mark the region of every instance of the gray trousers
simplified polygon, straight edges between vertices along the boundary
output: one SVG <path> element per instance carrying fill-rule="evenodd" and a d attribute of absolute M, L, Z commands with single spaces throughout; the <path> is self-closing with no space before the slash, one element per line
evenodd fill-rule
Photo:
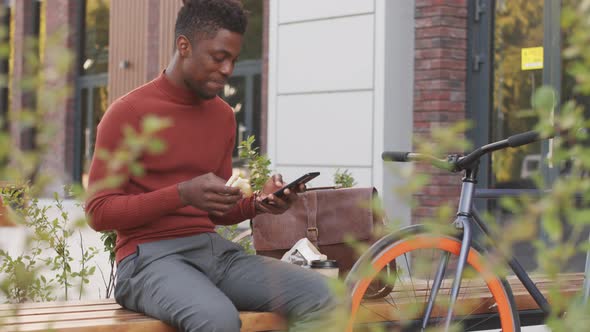
<path fill-rule="evenodd" d="M 245 253 L 239 245 L 227 240 L 215 233 L 207 233 L 194 236 L 148 243 L 139 245 L 136 253 L 124 258 L 118 266 L 115 296 L 118 303 L 131 310 L 144 313 L 165 322 L 181 331 L 239 331 L 241 324 L 238 311 L 267 311 L 279 313 L 288 319 L 291 331 L 317 331 L 321 329 L 317 324 L 335 308 L 335 301 L 323 276 L 300 267 L 277 260 Z"/>

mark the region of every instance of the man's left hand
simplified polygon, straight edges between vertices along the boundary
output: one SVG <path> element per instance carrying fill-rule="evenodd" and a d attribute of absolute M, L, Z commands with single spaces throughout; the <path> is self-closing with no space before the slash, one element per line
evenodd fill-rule
<path fill-rule="evenodd" d="M 285 195 L 281 197 L 276 197 L 273 193 L 286 185 L 283 181 L 281 174 L 275 174 L 266 182 L 260 195 L 256 197 L 256 210 L 258 214 L 264 213 L 281 214 L 288 210 L 298 198 L 298 193 L 305 191 L 305 185 L 301 185 L 293 190 L 287 189 L 284 190 Z M 268 198 L 268 201 L 264 202 L 264 198 Z"/>

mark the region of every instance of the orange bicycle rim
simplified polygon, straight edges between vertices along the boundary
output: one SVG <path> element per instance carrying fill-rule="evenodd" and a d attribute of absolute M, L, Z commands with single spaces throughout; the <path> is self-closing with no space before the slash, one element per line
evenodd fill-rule
<path fill-rule="evenodd" d="M 353 292 L 351 300 L 352 302 L 351 314 L 348 326 L 347 331 L 351 332 L 354 325 L 354 321 L 362 300 L 364 294 L 371 282 L 375 277 L 388 263 L 404 254 L 417 249 L 440 249 L 451 253 L 458 256 L 460 252 L 461 244 L 459 240 L 440 236 L 424 235 L 416 235 L 398 241 L 393 244 L 371 263 L 373 270 L 371 275 L 359 281 Z M 481 256 L 471 247 L 467 260 L 468 264 L 472 266 L 483 278 L 490 292 L 496 301 L 498 313 L 501 321 L 501 327 L 504 332 L 513 331 L 514 324 L 510 302 L 502 284 L 500 280 L 483 261 Z"/>

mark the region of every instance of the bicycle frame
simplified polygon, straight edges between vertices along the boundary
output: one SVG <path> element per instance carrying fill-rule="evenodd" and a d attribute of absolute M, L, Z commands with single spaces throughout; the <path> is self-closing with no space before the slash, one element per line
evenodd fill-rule
<path fill-rule="evenodd" d="M 541 138 L 537 132 L 532 131 L 515 135 L 503 140 L 491 143 L 478 148 L 474 151 L 465 156 L 451 155 L 445 160 L 424 154 L 409 152 L 384 152 L 381 158 L 399 162 L 416 161 L 426 161 L 437 167 L 454 172 L 464 171 L 458 209 L 453 225 L 463 231 L 460 252 L 451 291 L 451 296 L 445 322 L 446 330 L 450 327 L 453 310 L 455 306 L 461 285 L 462 275 L 467 261 L 467 257 L 473 241 L 473 227 L 479 227 L 488 238 L 493 239 L 488 228 L 473 205 L 473 201 L 475 197 L 475 187 L 479 165 L 479 158 L 485 154 L 509 147 L 515 147 L 531 143 Z M 551 314 L 551 307 L 547 300 L 515 257 L 506 257 L 510 267 L 545 315 Z M 423 329 L 427 326 L 450 258 L 450 253 L 445 253 L 439 263 L 422 321 Z M 584 293 L 584 303 L 587 304 L 590 297 L 590 250 L 586 259 Z M 486 246 L 487 250 L 493 249 L 493 240 L 491 245 Z M 539 193 L 536 189 L 534 192 Z"/>
<path fill-rule="evenodd" d="M 462 186 L 456 218 L 453 223 L 455 227 L 463 230 L 463 235 L 460 253 L 457 264 L 457 267 L 451 290 L 451 296 L 447 313 L 445 320 L 445 329 L 450 326 L 452 315 L 460 289 L 463 271 L 465 267 L 468 253 L 473 241 L 473 227 L 475 226 L 482 230 L 486 237 L 492 238 L 489 229 L 473 205 L 473 200 L 475 196 L 475 188 L 478 164 L 476 162 L 473 167 L 466 169 L 464 178 L 462 180 Z M 509 266 L 514 273 L 521 282 L 546 316 L 552 311 L 550 305 L 545 297 L 531 279 L 529 275 L 515 257 L 509 257 L 508 262 Z M 427 326 L 434 304 L 437 295 L 447 266 L 450 254 L 445 254 L 441 259 L 434 279 L 432 292 L 430 293 L 423 321 L 423 329 Z M 488 251 L 494 245 L 488 245 L 487 247 Z"/>
<path fill-rule="evenodd" d="M 510 266 L 515 274 L 533 297 L 533 298 L 546 315 L 549 313 L 549 305 L 541 305 L 546 302 L 543 295 L 538 292 L 538 288 L 533 284 L 531 282 L 527 274 L 516 259 L 513 256 L 510 261 Z M 523 194 L 534 195 L 541 195 L 549 192 L 549 190 L 544 190 L 528 189 L 515 191 L 514 189 L 494 189 L 492 194 L 489 189 L 486 189 L 476 191 L 475 198 L 497 198 L 509 196 L 515 196 Z M 586 257 L 584 273 L 583 298 L 582 297 L 583 304 L 589 304 L 590 298 L 590 250 L 586 252 Z M 477 210 L 473 206 L 472 210 L 475 220 L 489 238 L 490 235 L 485 224 L 482 220 Z M 589 243 L 590 241 L 590 234 L 589 236 Z M 514 260 L 514 267 L 512 264 Z"/>

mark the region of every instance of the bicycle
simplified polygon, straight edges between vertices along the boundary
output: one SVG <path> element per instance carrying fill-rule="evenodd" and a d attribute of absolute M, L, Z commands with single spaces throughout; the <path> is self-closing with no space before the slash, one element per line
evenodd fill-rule
<path fill-rule="evenodd" d="M 445 235 L 429 231 L 424 225 L 413 225 L 381 238 L 362 255 L 353 267 L 346 280 L 351 296 L 351 313 L 348 325 L 348 331 L 352 330 L 357 320 L 363 297 L 371 281 L 380 278 L 379 273 L 393 261 L 399 270 L 394 271 L 396 287 L 401 287 L 405 291 L 405 284 L 410 283 L 411 288 L 405 292 L 407 298 L 398 299 L 398 303 L 391 303 L 397 312 L 409 311 L 406 323 L 401 330 L 422 330 L 432 325 L 444 327 L 447 331 L 453 322 L 465 320 L 494 308 L 503 331 L 520 331 L 519 315 L 510 286 L 504 277 L 500 276 L 486 260 L 495 256 L 490 255 L 494 250 L 494 242 L 473 241 L 473 232 L 478 226 L 486 240 L 491 239 L 491 231 L 473 207 L 474 194 L 480 158 L 486 154 L 510 147 L 518 147 L 542 139 L 537 132 L 532 131 L 515 135 L 503 140 L 485 145 L 464 156 L 449 155 L 446 160 L 423 154 L 410 152 L 383 152 L 382 159 L 399 162 L 422 161 L 454 173 L 463 172 L 462 187 L 456 217 L 452 224 L 456 234 Z M 551 308 L 547 300 L 515 257 L 510 257 L 505 260 L 545 315 L 549 315 Z M 426 270 L 414 261 L 421 257 L 427 257 L 431 251 L 433 259 L 439 262 L 433 271 L 428 271 L 428 277 L 425 284 Z M 463 292 L 464 298 L 459 299 L 462 283 L 466 281 L 482 286 L 477 288 L 480 294 L 472 298 Z M 442 298 L 442 289 L 449 286 L 448 275 L 454 275 L 448 295 L 448 301 Z M 483 303 L 477 303 L 483 293 L 488 300 Z M 590 276 L 590 271 L 586 268 L 586 285 Z M 371 266 L 368 276 L 362 271 Z M 413 273 L 418 279 L 413 280 Z"/>

